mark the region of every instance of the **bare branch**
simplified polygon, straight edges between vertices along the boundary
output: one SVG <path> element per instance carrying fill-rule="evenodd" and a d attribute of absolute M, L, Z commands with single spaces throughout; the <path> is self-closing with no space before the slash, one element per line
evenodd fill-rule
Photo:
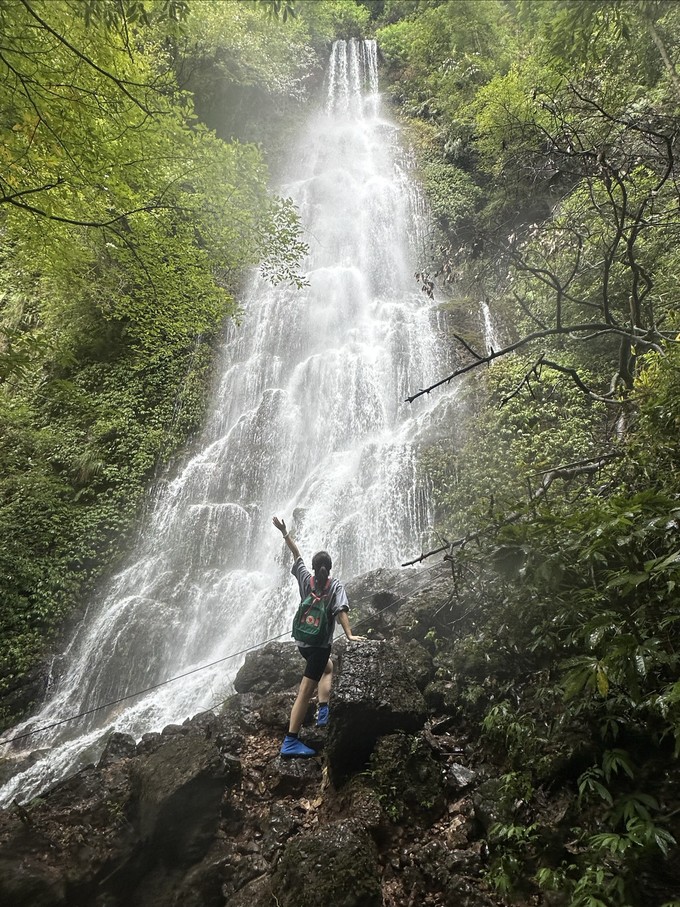
<path fill-rule="evenodd" d="M 403 567 L 414 565 L 420 563 L 429 557 L 447 550 L 451 547 L 449 542 L 445 544 L 436 549 L 430 551 L 426 553 L 422 553 L 419 557 L 407 562 L 401 564 L 402 568 Z"/>
<path fill-rule="evenodd" d="M 556 479 L 569 480 L 581 475 L 594 474 L 610 461 L 621 458 L 622 454 L 618 452 L 610 452 L 597 457 L 562 466 L 551 468 L 535 475 L 543 475 L 540 486 L 536 491 L 529 493 L 527 504 L 523 509 L 515 511 L 502 520 L 499 524 L 487 525 L 452 542 L 448 545 L 449 553 L 443 560 L 450 560 L 454 550 L 480 538 L 489 533 L 496 531 L 521 519 L 534 504 L 544 497 L 552 484 Z M 409 566 L 420 562 L 443 551 L 446 546 L 441 546 L 434 550 L 421 554 L 420 557 L 404 563 L 400 566 Z"/>
<path fill-rule="evenodd" d="M 475 351 L 461 336 L 455 333 L 452 333 L 451 336 L 456 340 L 477 360 L 481 360 L 485 357 Z"/>
<path fill-rule="evenodd" d="M 607 324 L 590 323 L 562 327 L 550 328 L 529 334 L 512 344 L 499 351 L 493 351 L 486 356 L 480 358 L 469 364 L 458 369 L 446 377 L 419 391 L 405 398 L 405 402 L 411 403 L 421 396 L 425 395 L 458 377 L 482 365 L 489 364 L 494 360 L 517 350 L 537 340 L 552 336 L 576 334 L 582 332 L 595 332 L 630 338 L 633 343 L 648 343 L 651 347 L 654 343 L 645 340 L 649 333 L 633 326 L 630 330 L 626 330 Z M 673 334 L 655 333 L 655 339 L 672 339 Z"/>

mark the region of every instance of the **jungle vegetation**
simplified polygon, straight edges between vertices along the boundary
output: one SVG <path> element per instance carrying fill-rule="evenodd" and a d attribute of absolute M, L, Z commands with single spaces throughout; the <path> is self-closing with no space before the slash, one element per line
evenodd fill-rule
<path fill-rule="evenodd" d="M 505 895 L 538 893 L 574 907 L 662 904 L 678 886 L 655 887 L 653 877 L 665 860 L 677 860 L 677 798 L 670 783 L 680 752 L 679 610 L 680 504 L 677 462 L 680 420 L 678 132 L 680 128 L 680 7 L 661 0 L 557 0 L 553 2 L 387 2 L 371 4 L 395 102 L 420 152 L 421 174 L 438 222 L 429 264 L 420 275 L 423 291 L 449 304 L 461 364 L 452 375 L 433 376 L 431 388 L 413 388 L 413 399 L 454 379 L 471 406 L 466 436 L 456 445 L 443 440 L 423 458 L 438 500 L 438 536 L 432 544 L 450 560 L 460 596 L 472 609 L 466 628 L 432 627 L 433 640 L 455 676 L 477 678 L 459 687 L 466 717 L 480 728 L 488 756 L 502 768 L 507 810 L 494 829 L 490 880 Z M 568 792 L 569 840 L 552 851 L 541 834 L 541 803 L 563 786 Z M 464 317 L 485 301 L 498 328 L 494 349 L 476 321 Z"/>
<path fill-rule="evenodd" d="M 198 0 L 13 0 L 0 6 L 2 133 L 0 176 L 0 683 L 6 722 L 27 705 L 20 690 L 54 635 L 128 545 L 150 482 L 200 425 L 213 350 L 225 318 L 238 317 L 238 285 L 245 268 L 259 263 L 273 280 L 303 281 L 296 264 L 305 247 L 292 204 L 269 193 L 267 171 L 335 36 L 375 35 L 382 56 L 383 82 L 418 154 L 420 175 L 437 221 L 421 287 L 450 311 L 451 341 L 459 351 L 460 375 L 433 375 L 429 394 L 449 380 L 459 381 L 470 411 L 465 434 L 423 452 L 423 465 L 437 502 L 437 536 L 429 541 L 450 559 L 459 598 L 470 604 L 465 626 L 432 627 L 433 646 L 477 681 L 461 689 L 462 709 L 501 771 L 508 807 L 495 829 L 489 880 L 505 895 L 556 892 L 571 907 L 619 907 L 663 903 L 647 885 L 655 866 L 677 857 L 678 805 L 665 785 L 680 754 L 680 496 L 677 462 L 680 421 L 678 132 L 680 128 L 680 5 L 666 0 L 272 0 L 219 4 Z M 551 852 L 540 846 L 536 815 L 557 784 L 569 791 L 570 846 Z M 490 348 L 478 318 L 480 302 L 487 303 L 501 341 Z M 276 113 L 264 126 L 246 113 L 254 96 Z"/>
<path fill-rule="evenodd" d="M 207 108 L 216 84 L 226 85 L 232 97 L 253 91 L 290 112 L 306 98 L 309 81 L 324 64 L 327 43 L 340 28 L 362 19 L 353 2 L 308 7 L 305 16 L 286 17 L 287 5 L 265 0 L 232 4 L 159 0 L 13 0 L 0 6 L 0 105 L 2 112 L 0 167 L 0 663 L 3 722 L 26 707 L 25 681 L 39 665 L 50 639 L 127 547 L 151 480 L 200 425 L 214 346 L 226 319 L 238 318 L 238 287 L 246 269 L 257 264 L 272 281 L 302 282 L 297 266 L 305 247 L 293 205 L 271 193 L 265 154 L 267 136 L 237 134 L 228 118 L 217 123 L 199 119 L 194 98 L 199 92 Z"/>

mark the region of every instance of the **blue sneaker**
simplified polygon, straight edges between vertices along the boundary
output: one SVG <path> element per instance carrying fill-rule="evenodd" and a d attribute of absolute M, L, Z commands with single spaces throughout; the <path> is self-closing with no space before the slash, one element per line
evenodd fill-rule
<path fill-rule="evenodd" d="M 286 735 L 280 750 L 280 755 L 284 757 L 311 757 L 316 755 L 316 751 L 307 746 L 296 737 Z"/>
<path fill-rule="evenodd" d="M 324 703 L 319 705 L 316 723 L 316 727 L 324 727 L 328 724 L 329 718 L 329 708 L 328 704 Z"/>

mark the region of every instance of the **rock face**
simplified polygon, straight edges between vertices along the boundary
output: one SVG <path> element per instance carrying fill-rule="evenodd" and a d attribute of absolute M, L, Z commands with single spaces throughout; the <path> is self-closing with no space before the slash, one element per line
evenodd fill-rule
<path fill-rule="evenodd" d="M 263 648 L 248 654 L 234 681 L 234 689 L 240 693 L 256 693 L 261 694 L 286 690 L 298 683 L 303 671 L 303 665 L 295 643 L 275 643 L 266 644 Z"/>
<path fill-rule="evenodd" d="M 207 713 L 136 740 L 113 733 L 97 765 L 91 765 L 35 801 L 0 812 L 0 904 L 10 907 L 228 907 L 405 907 L 417 904 L 445 904 L 454 907 L 501 907 L 487 892 L 482 877 L 483 827 L 481 823 L 494 808 L 491 785 L 475 796 L 489 774 L 466 761 L 464 731 L 455 727 L 455 711 L 433 715 L 423 695 L 435 675 L 430 651 L 419 641 L 430 618 L 419 619 L 417 639 L 405 631 L 415 612 L 396 597 L 398 577 L 380 570 L 364 580 L 364 613 L 372 612 L 373 628 L 395 632 L 390 640 L 336 645 L 337 668 L 328 729 L 315 729 L 312 715 L 300 734 L 320 755 L 306 760 L 282 760 L 279 749 L 303 666 L 294 644 L 273 643 L 248 656 L 235 681 L 237 692 L 217 715 Z M 413 586 L 418 615 L 425 615 L 426 590 Z M 436 610 L 450 593 L 447 582 L 430 597 Z"/>
<path fill-rule="evenodd" d="M 339 785 L 351 775 L 365 768 L 378 738 L 400 730 L 413 733 L 421 729 L 427 717 L 426 705 L 417 683 L 422 667 L 419 650 L 416 654 L 408 647 L 391 642 L 367 642 L 358 643 L 342 643 L 339 650 L 340 674 L 335 684 L 332 705 L 333 720 L 329 726 L 328 755 L 331 778 L 334 784 Z"/>
<path fill-rule="evenodd" d="M 382 893 L 378 869 L 378 855 L 376 846 L 369 833 L 359 822 L 350 819 L 330 823 L 317 831 L 305 833 L 295 838 L 286 846 L 276 870 L 273 886 L 281 907 L 317 907 L 321 903 L 337 907 L 382 907 Z"/>

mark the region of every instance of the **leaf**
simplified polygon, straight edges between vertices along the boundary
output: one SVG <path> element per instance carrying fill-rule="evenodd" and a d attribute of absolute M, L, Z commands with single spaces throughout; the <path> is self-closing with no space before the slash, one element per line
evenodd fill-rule
<path fill-rule="evenodd" d="M 604 697 L 608 695 L 609 689 L 609 681 L 607 677 L 606 673 L 598 664 L 597 673 L 597 688 L 600 695 Z"/>

